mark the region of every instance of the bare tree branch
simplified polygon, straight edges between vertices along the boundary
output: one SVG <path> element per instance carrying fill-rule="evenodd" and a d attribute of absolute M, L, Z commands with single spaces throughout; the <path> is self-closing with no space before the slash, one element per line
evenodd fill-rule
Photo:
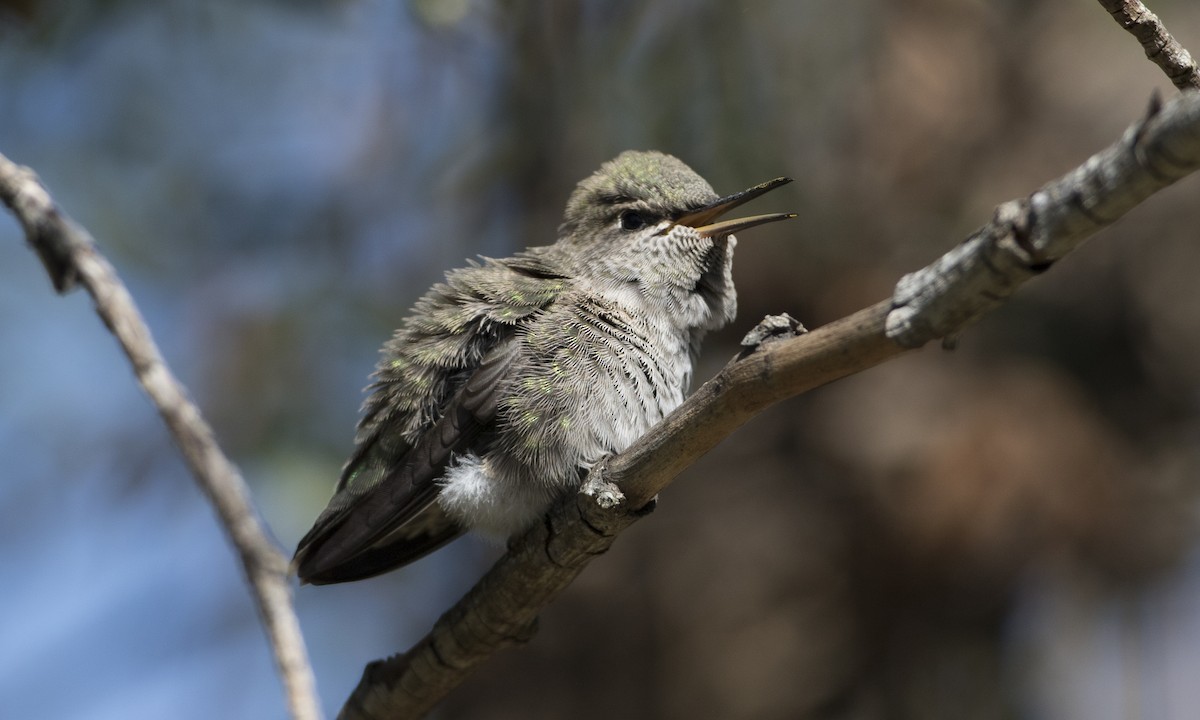
<path fill-rule="evenodd" d="M 1001 303 L 1021 285 L 1158 190 L 1200 168 L 1200 93 L 1188 92 L 1163 105 L 1155 98 L 1146 116 L 1132 125 L 1121 139 L 1074 170 L 1022 199 L 1000 204 L 992 221 L 930 266 L 899 281 L 894 297 L 800 337 L 770 339 L 750 355 L 734 360 L 661 423 L 601 468 L 606 482 L 618 485 L 627 501 L 609 510 L 582 493 L 562 501 L 544 522 L 515 541 L 509 551 L 465 597 L 441 617 L 429 634 L 406 653 L 372 663 L 338 716 L 347 720 L 420 717 L 496 650 L 531 638 L 537 613 L 567 586 L 591 559 L 608 548 L 621 530 L 681 471 L 757 413 L 779 401 L 865 369 L 935 339 L 952 336 Z"/>
<path fill-rule="evenodd" d="M 240 473 L 219 448 L 213 433 L 163 359 L 132 298 L 109 262 L 98 252 L 91 236 L 61 213 L 34 173 L 0 154 L 0 197 L 22 224 L 28 242 L 38 254 L 60 294 L 81 284 L 92 295 L 98 313 L 117 339 L 132 364 L 137 378 L 169 428 L 201 490 L 208 496 L 236 548 L 268 634 L 283 683 L 292 717 L 296 720 L 318 720 L 321 716 L 313 676 L 291 598 L 287 559 L 273 543 L 259 519 Z"/>
<path fill-rule="evenodd" d="M 1200 89 L 1200 72 L 1190 54 L 1167 30 L 1158 17 L 1139 0 L 1098 0 L 1119 24 L 1136 37 L 1142 45 L 1147 57 L 1160 67 L 1178 89 Z"/>

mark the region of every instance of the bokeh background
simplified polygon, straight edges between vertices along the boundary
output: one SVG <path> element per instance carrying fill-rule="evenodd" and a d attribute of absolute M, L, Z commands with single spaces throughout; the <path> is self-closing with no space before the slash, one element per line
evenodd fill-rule
<path fill-rule="evenodd" d="M 738 324 L 710 339 L 698 377 L 711 377 L 761 315 L 786 311 L 814 327 L 888 296 L 897 277 L 930 261 L 988 218 L 996 203 L 1025 194 L 1110 143 L 1144 109 L 1152 90 L 1175 91 L 1095 1 L 957 0 L 796 1 L 439 0 L 307 2 L 0 1 L 0 152 L 36 169 L 64 208 L 91 231 L 129 284 L 165 353 L 252 484 L 258 505 L 282 544 L 290 549 L 324 504 L 345 454 L 376 350 L 415 299 L 450 266 L 551 241 L 572 184 L 626 147 L 675 152 L 725 193 L 784 173 L 797 179 L 755 209 L 798 211 L 799 220 L 746 233 L 737 251 Z M 1200 448 L 1200 180 L 1193 177 L 1147 202 L 966 333 L 953 354 L 930 348 L 771 409 L 684 473 L 643 520 L 546 612 L 533 644 L 497 656 L 438 710 L 439 718 L 1196 718 L 1200 706 L 1200 555 L 1195 537 Z M 10 217 L 0 218 L 0 718 L 284 718 L 278 681 L 232 552 L 116 347 L 81 293 L 59 300 Z M 297 600 L 327 712 L 334 714 L 369 661 L 406 648 L 484 571 L 499 549 L 466 539 L 403 571 L 359 584 L 298 590 Z M 1154 0 L 1154 8 L 1185 45 L 1200 51 L 1200 6 L 1192 0 Z"/>

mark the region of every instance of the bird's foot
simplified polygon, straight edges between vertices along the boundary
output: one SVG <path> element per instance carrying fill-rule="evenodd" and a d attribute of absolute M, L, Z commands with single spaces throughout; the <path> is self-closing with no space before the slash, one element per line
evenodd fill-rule
<path fill-rule="evenodd" d="M 625 500 L 625 496 L 618 486 L 604 479 L 604 470 L 606 466 L 606 461 L 602 461 L 592 466 L 588 471 L 580 492 L 594 499 L 598 506 L 604 509 L 610 509 L 619 505 Z"/>
<path fill-rule="evenodd" d="M 768 315 L 746 334 L 740 344 L 743 348 L 739 353 L 736 359 L 741 359 L 751 354 L 761 346 L 776 340 L 802 335 L 809 331 L 797 320 L 786 313 L 778 315 Z"/>

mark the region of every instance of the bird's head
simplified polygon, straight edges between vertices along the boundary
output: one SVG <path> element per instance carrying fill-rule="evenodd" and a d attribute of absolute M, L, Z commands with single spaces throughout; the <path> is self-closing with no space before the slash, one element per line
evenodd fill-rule
<path fill-rule="evenodd" d="M 577 276 L 614 290 L 635 288 L 645 298 L 663 300 L 670 309 L 683 313 L 688 324 L 719 326 L 731 320 L 737 306 L 730 272 L 736 231 L 796 216 L 780 213 L 719 220 L 729 211 L 791 180 L 781 177 L 728 196 L 719 197 L 706 181 L 676 157 L 657 152 L 626 151 L 579 183 L 568 202 L 557 245 L 570 257 Z M 696 314 L 714 317 L 691 317 Z"/>

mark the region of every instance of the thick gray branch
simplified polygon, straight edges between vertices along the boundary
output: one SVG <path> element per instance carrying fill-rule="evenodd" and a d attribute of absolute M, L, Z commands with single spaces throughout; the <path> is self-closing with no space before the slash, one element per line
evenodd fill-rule
<path fill-rule="evenodd" d="M 98 314 L 114 334 L 134 368 L 138 380 L 158 410 L 203 492 L 209 497 L 238 552 L 267 631 L 283 681 L 292 716 L 297 720 L 317 720 L 321 717 L 313 676 L 292 602 L 287 561 L 268 536 L 253 507 L 248 489 L 236 468 L 220 450 L 213 433 L 181 385 L 168 368 L 134 302 L 112 266 L 97 250 L 91 236 L 61 213 L 34 173 L 0 154 L 0 197 L 22 223 L 27 240 L 44 263 L 56 289 L 63 293 L 81 284 L 93 297 Z"/>
<path fill-rule="evenodd" d="M 1154 193 L 1200 168 L 1200 93 L 1187 91 L 1164 106 L 1153 99 L 1146 116 L 1129 128 L 1118 142 L 1097 154 L 1075 170 L 1047 184 L 1028 197 L 999 205 L 991 222 L 976 231 L 967 240 L 929 266 L 900 279 L 893 298 L 895 308 L 887 318 L 887 336 L 907 347 L 917 347 L 931 340 L 946 337 L 1004 301 L 1026 280 L 1041 272 L 1099 230 L 1113 222 Z"/>
<path fill-rule="evenodd" d="M 798 337 L 771 340 L 749 355 L 734 360 L 660 424 L 602 467 L 603 481 L 588 483 L 594 489 L 614 482 L 625 495 L 625 502 L 607 510 L 586 494 L 567 498 L 551 512 L 546 522 L 515 541 L 507 555 L 408 652 L 370 665 L 339 716 L 347 720 L 419 718 L 493 652 L 529 637 L 538 612 L 569 584 L 593 557 L 608 548 L 617 534 L 637 518 L 638 512 L 688 466 L 745 422 L 771 404 L 873 366 L 933 339 L 955 334 L 1000 302 L 1020 285 L 1157 190 L 1195 170 L 1200 163 L 1200 93 L 1185 93 L 1162 108 L 1155 102 L 1147 116 L 1133 125 L 1122 139 L 1081 166 L 1024 199 L 1000 205 L 993 222 L 927 268 L 903 279 L 894 298 Z"/>
<path fill-rule="evenodd" d="M 1117 22 L 1139 40 L 1148 58 L 1157 64 L 1179 89 L 1200 89 L 1200 72 L 1190 54 L 1167 30 L 1158 17 L 1139 0 L 1099 0 L 1100 4 L 1108 11 Z"/>

